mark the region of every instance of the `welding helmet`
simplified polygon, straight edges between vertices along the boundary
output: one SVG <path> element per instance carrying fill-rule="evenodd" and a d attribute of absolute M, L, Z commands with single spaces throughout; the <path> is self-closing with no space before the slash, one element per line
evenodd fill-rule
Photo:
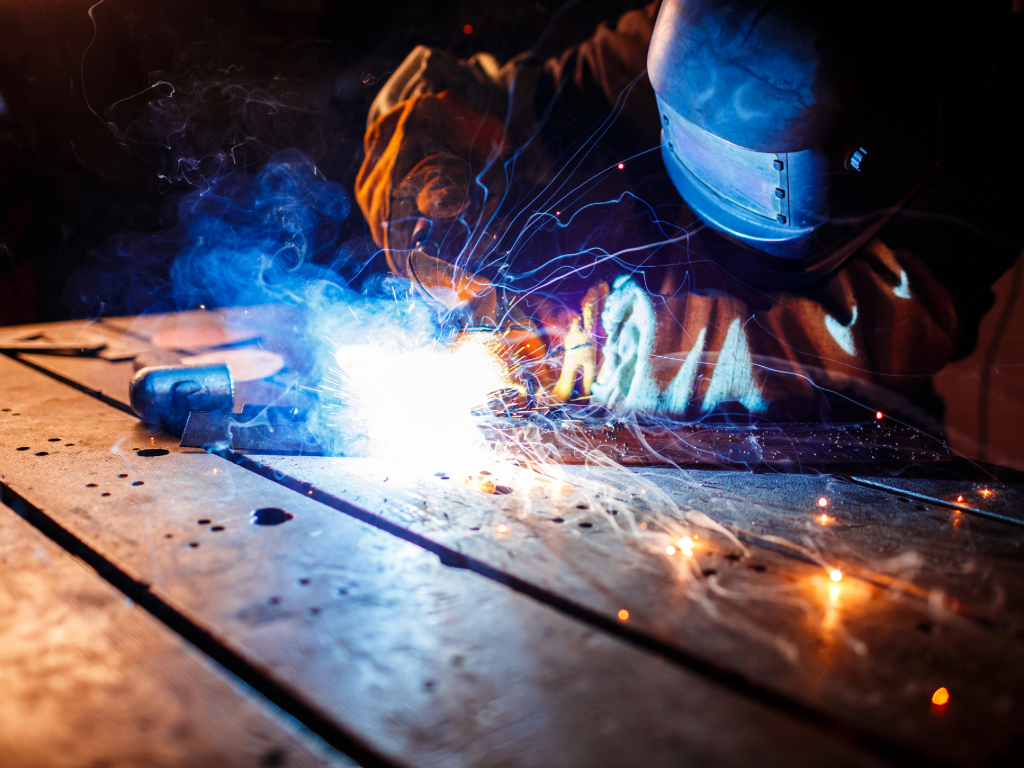
<path fill-rule="evenodd" d="M 688 206 L 708 225 L 742 243 L 774 256 L 817 264 L 835 264 L 859 248 L 919 188 L 941 158 L 941 122 L 936 98 L 923 86 L 927 43 L 917 34 L 928 36 L 928 13 L 917 19 L 909 6 L 892 11 L 880 3 L 842 7 L 816 0 L 666 0 L 658 17 L 648 55 L 648 73 L 656 94 L 662 123 L 662 153 L 669 174 Z"/>

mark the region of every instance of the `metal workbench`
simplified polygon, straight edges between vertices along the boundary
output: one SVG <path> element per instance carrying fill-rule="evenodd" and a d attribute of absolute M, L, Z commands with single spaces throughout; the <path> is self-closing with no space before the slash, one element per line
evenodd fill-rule
<path fill-rule="evenodd" d="M 566 766 L 1024 764 L 1024 485 L 1011 475 L 957 460 L 858 473 L 508 465 L 489 479 L 508 493 L 486 493 L 434 467 L 428 473 L 361 458 L 209 453 L 139 423 L 126 404 L 134 363 L 162 329 L 195 326 L 252 330 L 236 338 L 287 354 L 274 310 L 253 308 L 0 329 L 0 336 L 103 346 L 96 357 L 11 352 L 0 356 L 0 758 L 2 766 L 288 766 L 297 765 Z M 266 403 L 290 387 L 287 367 L 269 380 L 238 385 L 236 403 Z M 664 545 L 682 530 L 695 537 L 690 556 Z M 251 524 L 256 509 L 284 510 L 267 525 Z M 942 687 L 949 703 L 932 703 Z"/>

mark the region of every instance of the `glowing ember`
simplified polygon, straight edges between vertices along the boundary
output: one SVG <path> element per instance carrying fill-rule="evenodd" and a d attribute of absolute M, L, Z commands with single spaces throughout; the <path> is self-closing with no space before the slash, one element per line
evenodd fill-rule
<path fill-rule="evenodd" d="M 931 698 L 932 703 L 937 706 L 944 706 L 948 703 L 950 696 L 948 689 L 945 687 L 939 687 L 933 694 Z"/>
<path fill-rule="evenodd" d="M 376 456 L 414 461 L 446 459 L 454 462 L 475 460 L 487 452 L 471 410 L 487 403 L 491 393 L 513 386 L 500 357 L 482 338 L 466 337 L 450 349 L 436 344 L 410 345 L 405 349 L 383 344 L 359 344 L 339 347 L 335 353 L 341 381 L 338 392 L 352 412 L 344 417 L 349 423 L 356 422 L 369 441 L 368 452 Z"/>
<path fill-rule="evenodd" d="M 987 499 L 990 494 L 993 493 L 988 489 L 986 488 L 981 491 L 982 496 Z"/>
<path fill-rule="evenodd" d="M 817 502 L 819 507 L 823 508 L 827 507 L 829 503 L 827 498 L 825 497 L 820 497 Z"/>
<path fill-rule="evenodd" d="M 827 523 L 829 519 L 828 515 L 824 514 L 823 513 L 820 517 L 820 522 L 823 524 Z"/>
<path fill-rule="evenodd" d="M 838 582 L 842 580 L 843 576 L 842 572 L 837 569 L 833 569 L 830 573 L 830 577 L 833 582 Z"/>
<path fill-rule="evenodd" d="M 958 504 L 963 502 L 963 496 L 961 495 L 959 495 L 957 499 Z"/>
<path fill-rule="evenodd" d="M 875 415 L 876 420 L 881 420 L 884 418 L 884 414 L 880 411 L 877 411 Z"/>
<path fill-rule="evenodd" d="M 624 170 L 624 163 L 621 163 L 621 161 L 618 165 L 618 169 L 622 170 L 623 168 Z"/>
<path fill-rule="evenodd" d="M 618 617 L 621 621 L 625 621 L 629 619 L 629 614 L 628 610 L 624 609 L 620 609 L 618 612 Z"/>

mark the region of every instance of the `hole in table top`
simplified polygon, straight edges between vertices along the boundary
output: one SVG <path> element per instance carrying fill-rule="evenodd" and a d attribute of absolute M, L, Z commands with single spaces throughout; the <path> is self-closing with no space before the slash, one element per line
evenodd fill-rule
<path fill-rule="evenodd" d="M 298 583 L 303 586 L 308 586 L 311 582 L 312 581 L 308 578 L 305 577 L 298 579 Z"/>
<path fill-rule="evenodd" d="M 48 452 L 44 451 L 39 451 L 41 452 L 37 452 L 33 455 L 40 456 L 45 456 L 49 455 Z"/>
<path fill-rule="evenodd" d="M 276 605 L 280 604 L 281 600 L 282 599 L 278 596 L 273 596 L 269 598 L 268 602 L 272 605 Z"/>
<path fill-rule="evenodd" d="M 767 567 L 763 565 L 759 564 L 754 564 L 754 565 L 747 566 L 752 570 L 756 572 L 762 573 L 766 571 Z"/>
<path fill-rule="evenodd" d="M 705 569 L 701 572 L 705 577 L 709 577 L 717 574 L 717 570 L 713 569 L 708 568 L 710 569 Z"/>
<path fill-rule="evenodd" d="M 558 517 L 551 519 L 551 522 L 558 523 L 562 523 L 564 522 L 564 518 Z"/>
<path fill-rule="evenodd" d="M 68 447 L 74 447 L 75 445 L 75 443 L 65 443 L 65 446 Z"/>
<path fill-rule="evenodd" d="M 741 559 L 740 555 L 733 553 L 728 554 L 724 557 L 729 560 L 735 562 L 740 560 Z"/>
<path fill-rule="evenodd" d="M 920 621 L 917 625 L 917 629 L 921 632 L 926 634 L 931 632 L 933 628 L 933 623 L 926 621 Z"/>
<path fill-rule="evenodd" d="M 48 441 L 51 442 L 57 442 L 61 441 L 61 438 L 49 438 Z"/>
<path fill-rule="evenodd" d="M 169 533 L 165 534 L 164 533 L 164 538 L 167 539 L 173 538 L 173 534 Z"/>
<path fill-rule="evenodd" d="M 95 483 L 87 483 L 85 487 L 89 488 L 93 488 L 97 487 L 97 484 Z"/>
<path fill-rule="evenodd" d="M 924 505 L 915 505 L 915 509 L 919 511 L 927 511 L 928 507 Z"/>
<path fill-rule="evenodd" d="M 312 607 L 308 610 L 310 614 L 315 616 L 320 614 L 321 610 L 319 607 Z"/>
<path fill-rule="evenodd" d="M 206 525 L 211 523 L 212 521 L 210 519 L 204 518 L 200 518 L 195 521 L 197 525 Z"/>
<path fill-rule="evenodd" d="M 347 588 L 338 588 L 336 591 L 339 597 L 340 596 L 344 596 L 348 595 L 348 591 Z"/>
<path fill-rule="evenodd" d="M 189 545 L 190 548 L 197 548 L 201 545 L 200 544 L 199 542 L 190 542 Z"/>
<path fill-rule="evenodd" d="M 30 449 L 30 447 L 26 446 L 22 447 L 19 447 L 15 450 L 20 451 L 26 451 Z"/>
<path fill-rule="evenodd" d="M 144 484 L 144 482 L 142 481 L 135 481 L 130 484 L 133 486 L 140 486 Z"/>
<path fill-rule="evenodd" d="M 165 449 L 160 449 L 153 448 L 149 449 L 139 450 L 137 453 L 138 456 L 149 457 L 154 457 L 168 455 L 169 451 Z"/>
<path fill-rule="evenodd" d="M 225 527 L 222 525 L 215 525 L 210 528 L 211 532 L 221 532 L 225 530 Z"/>
<path fill-rule="evenodd" d="M 108 497 L 112 494 L 109 492 L 104 492 L 100 494 L 102 498 L 103 497 Z"/>
<path fill-rule="evenodd" d="M 580 524 L 579 522 L 579 527 L 584 528 L 589 528 L 593 527 L 593 524 L 589 522 L 581 522 Z"/>
<path fill-rule="evenodd" d="M 9 408 L 2 408 L 4 409 L 0 409 L 0 411 L 6 412 L 10 412 L 12 410 Z"/>
<path fill-rule="evenodd" d="M 17 416 L 22 414 L 19 412 L 15 412 L 11 414 L 14 416 Z"/>
<path fill-rule="evenodd" d="M 128 477 L 128 475 L 124 473 L 120 473 L 122 474 L 118 474 L 117 477 L 122 479 Z"/>
<path fill-rule="evenodd" d="M 588 505 L 586 504 L 578 504 L 576 508 L 579 509 L 583 510 L 588 509 Z"/>
<path fill-rule="evenodd" d="M 910 499 L 905 497 L 898 497 L 898 501 L 901 503 L 910 503 Z"/>
<path fill-rule="evenodd" d="M 260 508 L 255 510 L 251 514 L 251 523 L 262 526 L 274 526 L 282 524 L 294 518 L 294 515 L 280 508 Z"/>

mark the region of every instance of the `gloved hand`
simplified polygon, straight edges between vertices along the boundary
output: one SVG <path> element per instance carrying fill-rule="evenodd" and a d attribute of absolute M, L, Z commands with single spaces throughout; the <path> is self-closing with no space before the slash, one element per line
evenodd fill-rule
<path fill-rule="evenodd" d="M 488 225 L 504 193 L 505 183 L 502 159 L 509 147 L 501 122 L 494 115 L 477 113 L 446 92 L 416 96 L 403 101 L 373 121 L 364 138 L 366 157 L 356 181 L 355 195 L 366 217 L 372 238 L 384 249 L 392 272 L 411 278 L 409 259 L 414 250 L 458 264 L 469 263 L 491 243 Z"/>

